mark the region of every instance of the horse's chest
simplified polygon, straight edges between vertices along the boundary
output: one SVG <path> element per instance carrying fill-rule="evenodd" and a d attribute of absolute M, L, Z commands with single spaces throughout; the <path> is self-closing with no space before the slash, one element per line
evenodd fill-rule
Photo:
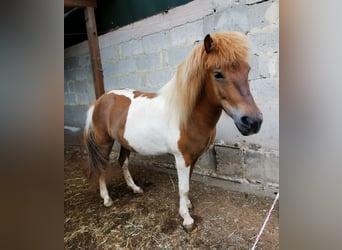
<path fill-rule="evenodd" d="M 192 127 L 187 129 L 182 129 L 180 134 L 180 138 L 178 142 L 178 146 L 180 151 L 185 159 L 186 165 L 192 165 L 198 158 L 202 154 L 207 150 L 212 143 L 215 136 L 216 130 L 214 129 L 205 129 L 205 130 Z"/>

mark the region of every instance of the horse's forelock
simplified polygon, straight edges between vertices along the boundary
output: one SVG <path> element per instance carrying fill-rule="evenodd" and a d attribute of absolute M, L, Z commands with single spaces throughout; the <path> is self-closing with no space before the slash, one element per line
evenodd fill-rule
<path fill-rule="evenodd" d="M 248 41 L 246 35 L 235 32 L 219 32 L 215 33 L 211 36 L 213 40 L 213 50 L 207 57 L 205 61 L 205 65 L 206 69 L 210 69 L 224 67 L 234 67 L 239 64 L 243 62 L 248 62 L 249 52 L 249 48 L 250 46 Z"/>

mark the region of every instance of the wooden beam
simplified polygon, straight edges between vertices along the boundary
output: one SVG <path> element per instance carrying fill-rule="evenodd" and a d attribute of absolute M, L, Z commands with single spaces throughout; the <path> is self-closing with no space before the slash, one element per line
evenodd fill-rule
<path fill-rule="evenodd" d="M 95 8 L 97 7 L 97 3 L 96 0 L 64 0 L 64 7 L 91 7 Z"/>
<path fill-rule="evenodd" d="M 84 10 L 85 20 L 87 29 L 88 41 L 90 51 L 94 82 L 95 92 L 96 99 L 100 97 L 104 92 L 103 73 L 101 62 L 100 52 L 98 39 L 97 34 L 96 23 L 95 19 L 94 8 L 90 7 L 86 7 Z"/>

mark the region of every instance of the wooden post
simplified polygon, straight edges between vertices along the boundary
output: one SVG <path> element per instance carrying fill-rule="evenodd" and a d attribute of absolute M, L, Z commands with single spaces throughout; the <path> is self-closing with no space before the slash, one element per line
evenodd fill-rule
<path fill-rule="evenodd" d="M 94 9 L 93 7 L 85 7 L 84 12 L 87 31 L 88 41 L 90 51 L 94 82 L 95 92 L 96 99 L 100 97 L 104 92 L 103 73 L 101 62 L 100 52 L 98 39 L 97 35 L 97 31 L 95 18 Z"/>
<path fill-rule="evenodd" d="M 64 0 L 64 7 L 78 7 L 82 8 L 85 7 L 92 7 L 96 8 L 97 6 L 97 1 L 95 0 Z"/>

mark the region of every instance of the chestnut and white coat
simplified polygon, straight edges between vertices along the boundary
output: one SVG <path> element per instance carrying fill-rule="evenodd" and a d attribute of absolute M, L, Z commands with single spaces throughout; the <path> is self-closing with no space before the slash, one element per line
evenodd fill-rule
<path fill-rule="evenodd" d="M 84 136 L 89 155 L 88 176 L 99 181 L 100 194 L 104 201 L 104 206 L 110 206 L 114 203 L 108 193 L 104 173 L 109 164 L 109 154 L 115 140 L 121 144 L 119 159 L 127 185 L 136 193 L 143 193 L 142 189 L 134 183 L 128 167 L 128 160 L 130 152 L 135 152 L 147 155 L 155 155 L 165 153 L 174 155 L 178 177 L 179 199 L 179 213 L 183 219 L 183 227 L 190 232 L 196 228 L 195 222 L 188 211 L 192 206 L 188 196 L 189 192 L 189 180 L 194 166 L 200 155 L 204 153 L 213 142 L 215 135 L 217 122 L 223 110 L 227 114 L 233 119 L 239 131 L 244 135 L 250 135 L 259 131 L 262 121 L 262 115 L 253 98 L 249 89 L 248 78 L 249 69 L 248 60 L 249 46 L 245 35 L 233 32 L 222 32 L 206 36 L 203 42 L 196 46 L 187 58 L 179 65 L 173 78 L 156 93 L 146 93 L 130 89 L 120 89 L 107 92 L 92 104 L 88 111 Z"/>

